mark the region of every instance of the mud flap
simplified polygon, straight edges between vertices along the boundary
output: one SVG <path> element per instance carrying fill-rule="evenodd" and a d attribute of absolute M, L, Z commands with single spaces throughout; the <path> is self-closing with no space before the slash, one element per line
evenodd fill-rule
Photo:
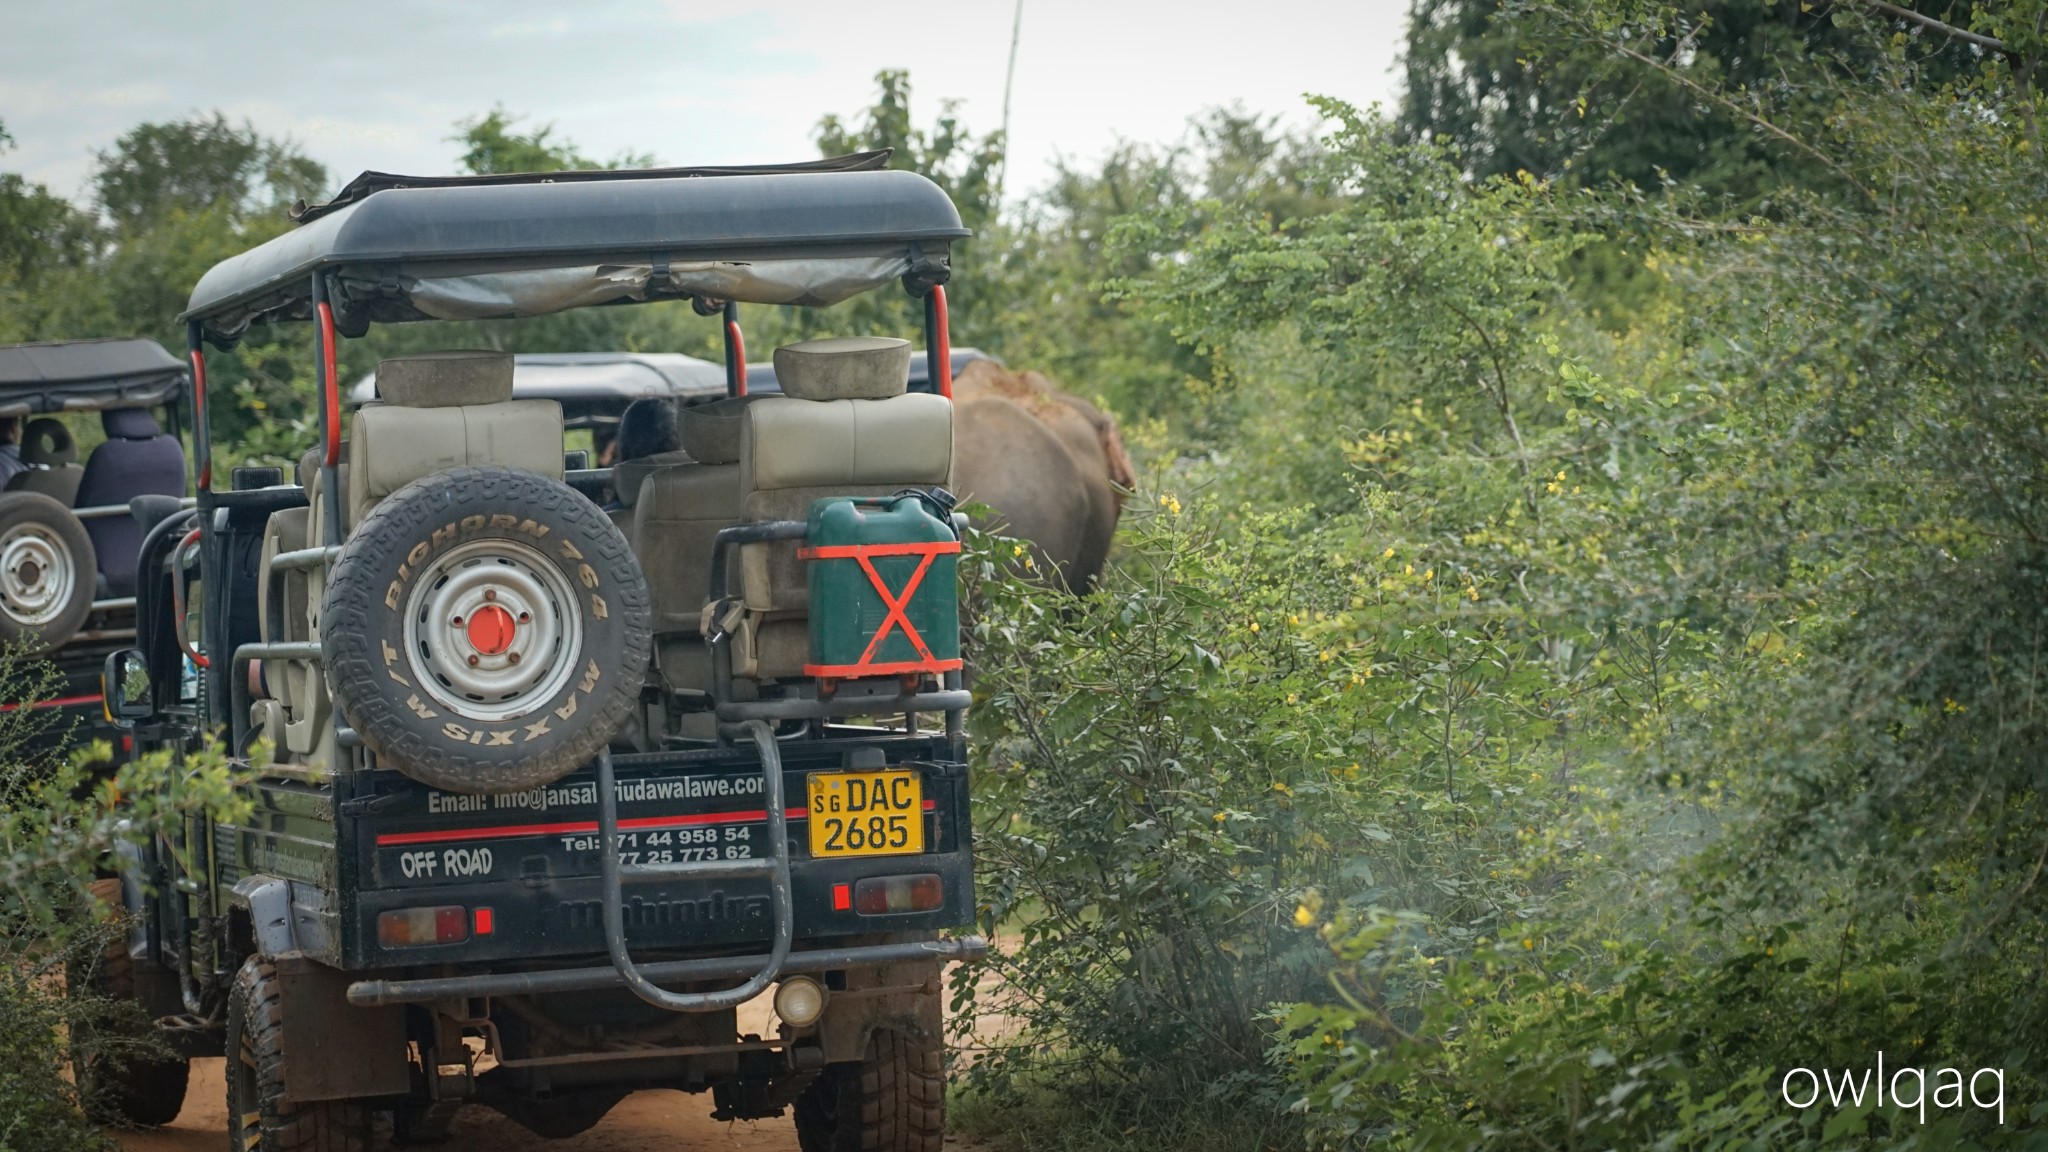
<path fill-rule="evenodd" d="M 404 1007 L 361 1008 L 348 1004 L 345 991 L 354 977 L 301 955 L 274 956 L 281 994 L 284 1096 L 288 1101 L 303 1102 L 404 1095 L 411 1089 Z"/>

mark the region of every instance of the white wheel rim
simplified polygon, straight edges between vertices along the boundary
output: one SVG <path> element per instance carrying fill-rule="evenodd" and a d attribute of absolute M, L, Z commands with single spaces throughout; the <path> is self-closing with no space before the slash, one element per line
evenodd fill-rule
<path fill-rule="evenodd" d="M 19 525 L 0 538 L 0 610 L 17 625 L 34 626 L 50 623 L 70 602 L 77 580 L 72 554 L 64 541 L 51 530 L 39 524 Z"/>
<path fill-rule="evenodd" d="M 574 675 L 583 640 L 583 623 L 576 594 L 566 576 L 542 553 L 516 541 L 494 540 L 471 543 L 455 549 L 421 573 L 408 600 L 404 620 L 404 641 L 416 682 L 441 705 L 467 720 L 502 723 L 529 714 L 549 702 Z"/>

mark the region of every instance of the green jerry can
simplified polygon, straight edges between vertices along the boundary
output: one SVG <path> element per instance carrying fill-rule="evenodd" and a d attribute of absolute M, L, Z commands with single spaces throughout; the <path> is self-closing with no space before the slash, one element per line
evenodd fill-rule
<path fill-rule="evenodd" d="M 835 497 L 816 500 L 809 511 L 806 538 L 798 556 L 808 562 L 810 650 L 805 672 L 828 685 L 847 679 L 938 674 L 961 669 L 957 577 L 961 544 L 945 514 L 946 494 L 909 493 L 890 497 Z"/>

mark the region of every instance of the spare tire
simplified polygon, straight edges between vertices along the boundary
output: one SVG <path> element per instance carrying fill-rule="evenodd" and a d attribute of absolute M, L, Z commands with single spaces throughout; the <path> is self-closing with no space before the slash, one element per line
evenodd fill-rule
<path fill-rule="evenodd" d="M 64 505 L 45 495 L 18 490 L 0 495 L 0 642 L 29 641 L 34 652 L 48 652 L 68 642 L 87 618 L 97 587 L 97 557 L 82 524 Z"/>
<path fill-rule="evenodd" d="M 433 787 L 463 793 L 506 793 L 541 787 L 586 764 L 636 710 L 651 648 L 649 593 L 631 546 L 606 515 L 575 490 L 533 473 L 499 466 L 436 472 L 383 499 L 349 536 L 327 582 L 320 618 L 322 652 L 335 705 L 380 762 Z"/>

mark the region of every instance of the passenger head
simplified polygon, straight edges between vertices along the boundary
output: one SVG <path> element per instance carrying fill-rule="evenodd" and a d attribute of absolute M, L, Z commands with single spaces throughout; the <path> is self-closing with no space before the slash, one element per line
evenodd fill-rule
<path fill-rule="evenodd" d="M 622 415 L 616 440 L 615 463 L 642 458 L 676 450 L 679 446 L 675 406 L 670 400 L 656 398 L 643 398 L 632 403 Z"/>
<path fill-rule="evenodd" d="M 21 422 L 19 417 L 0 417 L 0 444 L 14 444 L 18 442 Z"/>

